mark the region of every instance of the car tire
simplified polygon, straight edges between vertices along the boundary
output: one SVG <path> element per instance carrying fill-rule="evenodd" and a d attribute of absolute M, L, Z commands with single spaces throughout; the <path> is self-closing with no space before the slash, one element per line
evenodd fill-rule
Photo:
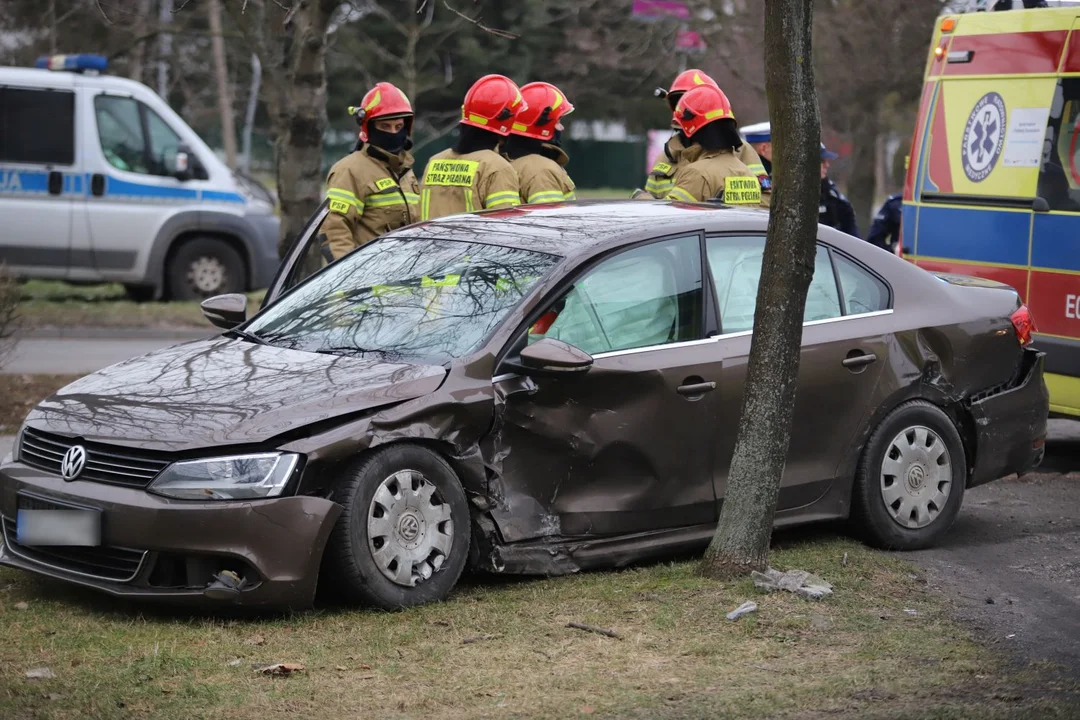
<path fill-rule="evenodd" d="M 932 546 L 951 526 L 961 508 L 967 475 L 966 456 L 962 440 L 956 426 L 946 413 L 928 401 L 916 400 L 901 404 L 882 420 L 866 444 L 855 477 L 852 501 L 852 516 L 865 541 L 876 547 L 893 550 L 912 550 Z"/>
<path fill-rule="evenodd" d="M 435 452 L 414 444 L 398 444 L 374 451 L 350 467 L 335 487 L 331 497 L 344 508 L 329 538 L 323 572 L 331 574 L 323 580 L 331 587 L 334 595 L 346 601 L 393 610 L 444 600 L 455 586 L 468 560 L 471 524 L 468 502 L 457 476 L 449 464 Z"/>
<path fill-rule="evenodd" d="M 185 241 L 171 253 L 166 269 L 168 297 L 174 300 L 200 300 L 220 294 L 244 292 L 247 282 L 244 262 L 239 253 L 224 241 L 209 237 L 195 237 Z"/>
<path fill-rule="evenodd" d="M 156 290 L 154 286 L 130 284 L 124 284 L 125 293 L 128 299 L 137 303 L 143 303 L 155 300 Z"/>

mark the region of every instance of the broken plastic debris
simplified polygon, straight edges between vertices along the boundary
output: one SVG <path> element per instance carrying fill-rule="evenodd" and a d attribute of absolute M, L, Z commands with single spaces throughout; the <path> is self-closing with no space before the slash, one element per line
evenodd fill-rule
<path fill-rule="evenodd" d="M 240 658 L 236 658 L 225 663 L 230 667 L 236 667 L 242 664 L 242 660 Z"/>
<path fill-rule="evenodd" d="M 15 610 L 26 610 L 30 607 L 27 602 L 19 602 L 14 605 Z"/>
<path fill-rule="evenodd" d="M 1016 634 L 1014 633 L 1012 634 L 1010 634 L 1006 635 L 1006 639 L 1011 639 L 1016 637 Z"/>
<path fill-rule="evenodd" d="M 801 570 L 791 570 L 783 573 L 769 567 L 764 574 L 756 571 L 750 573 L 755 586 L 768 592 L 783 590 L 795 593 L 805 598 L 818 600 L 832 594 L 833 586 L 818 576 L 809 572 Z"/>
<path fill-rule="evenodd" d="M 238 598 L 241 592 L 247 588 L 248 584 L 247 579 L 243 578 L 233 571 L 223 570 L 214 577 L 204 590 L 203 593 L 206 597 L 217 600 L 233 600 Z"/>
<path fill-rule="evenodd" d="M 260 674 L 275 676 L 288 676 L 305 670 L 305 666 L 298 663 L 277 663 L 275 664 L 260 667 L 255 671 Z"/>
<path fill-rule="evenodd" d="M 744 615 L 756 612 L 758 607 L 754 601 L 747 601 L 734 610 L 728 613 L 726 617 L 729 621 L 733 621 Z"/>
<path fill-rule="evenodd" d="M 56 677 L 54 671 L 47 667 L 42 667 L 29 670 L 26 673 L 26 678 L 31 679 L 51 679 Z"/>

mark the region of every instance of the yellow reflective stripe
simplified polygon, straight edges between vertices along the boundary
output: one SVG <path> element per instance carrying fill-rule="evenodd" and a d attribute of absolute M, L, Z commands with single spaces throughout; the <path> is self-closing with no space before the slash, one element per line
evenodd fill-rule
<path fill-rule="evenodd" d="M 424 221 L 430 219 L 430 189 L 424 188 L 421 191 L 420 200 L 421 220 Z"/>
<path fill-rule="evenodd" d="M 676 186 L 671 189 L 668 194 L 668 198 L 689 202 L 697 202 L 696 198 L 682 188 Z"/>
<path fill-rule="evenodd" d="M 418 203 L 420 199 L 420 195 L 419 194 L 406 191 L 404 195 L 409 204 L 414 204 Z"/>
<path fill-rule="evenodd" d="M 465 194 L 466 212 L 472 212 L 476 210 L 473 200 L 473 196 L 471 188 L 465 188 Z"/>
<path fill-rule="evenodd" d="M 363 204 L 354 193 L 343 189 L 335 188 L 329 188 L 326 193 L 326 198 L 333 200 L 338 200 L 353 205 L 362 206 Z"/>
<path fill-rule="evenodd" d="M 555 190 L 551 190 L 549 191 L 541 191 L 534 193 L 527 198 L 527 202 L 531 203 L 560 202 L 566 199 L 565 195 L 561 191 Z"/>
<path fill-rule="evenodd" d="M 406 204 L 406 200 L 396 188 L 394 190 L 373 194 L 365 198 L 365 202 L 368 207 L 382 207 Z"/>
<path fill-rule="evenodd" d="M 475 123 L 482 125 L 488 125 L 488 119 L 478 115 L 474 114 L 468 114 L 468 120 Z"/>
<path fill-rule="evenodd" d="M 674 186 L 674 180 L 669 178 L 660 179 L 654 176 L 650 176 L 646 183 L 645 188 L 649 193 L 658 196 L 665 196 Z"/>
<path fill-rule="evenodd" d="M 730 111 L 722 109 L 717 109 L 705 113 L 704 117 L 708 120 L 714 120 L 720 118 L 734 117 L 733 116 Z"/>
<path fill-rule="evenodd" d="M 763 175 L 767 174 L 765 167 L 761 164 L 753 164 L 748 166 L 749 170 L 756 175 Z"/>
<path fill-rule="evenodd" d="M 485 207 L 491 207 L 497 205 L 503 205 L 505 204 L 516 205 L 520 204 L 520 196 L 518 192 L 514 191 L 500 191 L 487 195 L 484 201 Z"/>
<path fill-rule="evenodd" d="M 512 130 L 520 132 L 525 132 L 528 130 L 528 126 L 520 123 L 514 122 L 512 125 Z"/>
<path fill-rule="evenodd" d="M 570 201 L 571 200 L 576 200 L 576 194 L 573 190 L 564 194 L 564 200 Z"/>

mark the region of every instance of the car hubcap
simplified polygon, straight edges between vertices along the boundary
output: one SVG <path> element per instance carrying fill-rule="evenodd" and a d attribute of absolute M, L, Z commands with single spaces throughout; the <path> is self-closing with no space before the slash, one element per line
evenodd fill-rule
<path fill-rule="evenodd" d="M 444 565 L 452 547 L 453 533 L 450 506 L 442 500 L 435 486 L 416 470 L 402 470 L 383 480 L 377 489 L 370 505 L 367 524 L 369 549 L 376 564 L 384 576 L 396 584 L 411 587 L 428 579 Z"/>
<path fill-rule="evenodd" d="M 188 273 L 188 280 L 192 287 L 202 294 L 210 294 L 219 291 L 224 285 L 226 274 L 225 266 L 219 259 L 209 256 L 201 256 L 191 263 Z"/>
<path fill-rule="evenodd" d="M 952 480 L 951 458 L 947 448 L 942 440 L 934 431 L 922 426 L 907 428 L 897 435 L 888 446 L 881 468 L 880 481 L 883 500 L 893 519 L 903 527 L 915 529 L 926 527 L 944 510 L 951 490 Z"/>

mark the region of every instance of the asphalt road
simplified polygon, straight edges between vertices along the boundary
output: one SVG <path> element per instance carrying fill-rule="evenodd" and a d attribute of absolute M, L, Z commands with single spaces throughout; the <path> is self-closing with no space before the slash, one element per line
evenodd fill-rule
<path fill-rule="evenodd" d="M 157 335 L 146 337 L 98 338 L 25 337 L 19 340 L 12 357 L 3 367 L 0 373 L 11 374 L 83 374 L 93 372 L 121 361 L 198 337 L 215 334 L 214 328 L 210 328 L 206 332 L 178 333 L 175 337 Z"/>

